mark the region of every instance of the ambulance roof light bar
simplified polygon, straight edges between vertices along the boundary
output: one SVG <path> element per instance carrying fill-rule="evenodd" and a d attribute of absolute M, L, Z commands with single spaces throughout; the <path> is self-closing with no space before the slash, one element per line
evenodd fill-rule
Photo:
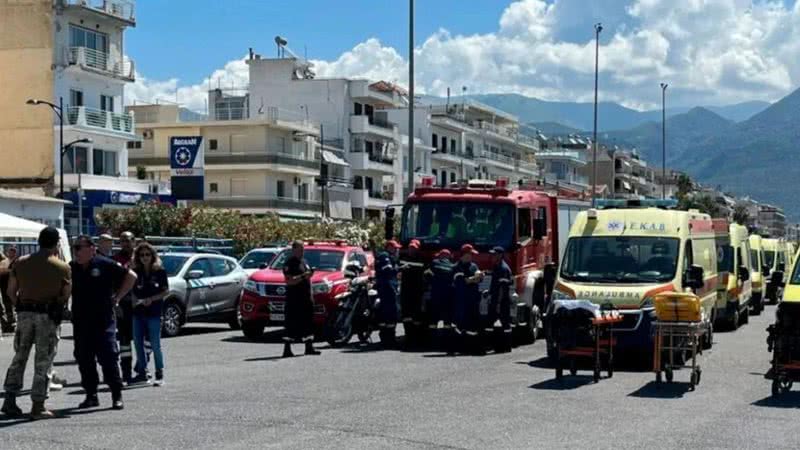
<path fill-rule="evenodd" d="M 638 199 L 634 200 L 614 199 L 596 199 L 596 205 L 598 209 L 620 209 L 643 208 L 675 209 L 679 205 L 676 199 Z"/>

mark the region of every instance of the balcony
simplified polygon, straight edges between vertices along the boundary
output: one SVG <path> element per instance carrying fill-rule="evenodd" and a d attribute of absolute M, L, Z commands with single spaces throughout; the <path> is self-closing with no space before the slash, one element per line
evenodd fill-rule
<path fill-rule="evenodd" d="M 539 150 L 539 144 L 537 140 L 526 135 L 520 133 L 516 127 L 510 126 L 500 126 L 484 121 L 474 121 L 472 124 L 473 127 L 483 131 L 487 132 L 508 142 L 512 142 L 518 145 L 524 146 L 534 150 Z"/>
<path fill-rule="evenodd" d="M 206 150 L 205 155 L 206 170 L 231 170 L 232 166 L 239 170 L 244 166 L 251 166 L 255 170 L 262 166 L 266 169 L 289 174 L 300 174 L 308 176 L 318 176 L 320 171 L 320 160 L 316 158 L 310 158 L 306 151 L 295 149 L 269 149 L 250 152 L 232 152 L 218 153 Z M 147 167 L 160 166 L 165 168 L 169 167 L 169 159 L 165 156 L 155 156 L 151 154 L 139 154 L 135 152 L 129 152 L 129 161 L 131 165 L 139 165 Z"/>
<path fill-rule="evenodd" d="M 355 208 L 383 209 L 393 202 L 393 192 L 389 191 L 379 192 L 381 191 L 362 189 L 353 189 L 351 195 L 351 206 Z"/>
<path fill-rule="evenodd" d="M 563 149 L 548 149 L 544 150 L 536 151 L 536 158 L 539 160 L 553 160 L 569 162 L 582 166 L 588 164 L 586 152 Z"/>
<path fill-rule="evenodd" d="M 126 135 L 123 137 L 134 139 L 134 117 L 130 114 L 120 114 L 82 106 L 66 108 L 65 125 L 69 125 L 87 128 L 91 130 L 100 131 L 104 131 Z"/>
<path fill-rule="evenodd" d="M 65 5 L 71 7 L 77 7 L 96 12 L 121 20 L 134 27 L 136 22 L 135 15 L 135 2 L 132 0 L 60 0 Z"/>
<path fill-rule="evenodd" d="M 286 197 L 259 195 L 240 195 L 218 196 L 215 194 L 208 195 L 203 204 L 210 207 L 219 208 L 230 208 L 259 210 L 263 211 L 270 210 L 302 211 L 307 212 L 320 213 L 322 208 L 322 203 L 317 200 L 302 199 Z"/>
<path fill-rule="evenodd" d="M 87 71 L 117 78 L 131 82 L 135 81 L 135 69 L 134 62 L 128 58 L 122 58 L 116 57 L 104 52 L 85 47 L 65 47 L 65 59 L 69 65 L 76 65 Z"/>
<path fill-rule="evenodd" d="M 403 102 L 400 96 L 397 92 L 386 92 L 375 90 L 370 87 L 371 82 L 364 80 L 355 80 L 350 82 L 350 97 L 357 100 L 365 101 L 368 103 L 376 103 L 382 105 L 394 107 L 399 107 L 403 106 Z"/>
<path fill-rule="evenodd" d="M 395 135 L 395 124 L 392 123 L 374 116 L 360 115 L 351 115 L 350 122 L 350 132 L 356 134 L 370 134 L 379 136 L 390 139 L 393 139 Z"/>
<path fill-rule="evenodd" d="M 393 169 L 396 155 L 393 150 L 380 149 L 381 145 L 377 144 L 372 149 L 368 149 L 364 142 L 357 140 L 352 144 L 348 159 L 352 169 L 357 170 L 365 170 L 378 171 L 386 173 L 393 173 Z"/>
<path fill-rule="evenodd" d="M 486 162 L 508 166 L 512 169 L 517 166 L 519 160 L 502 154 L 483 150 L 478 155 L 478 159 L 482 159 Z"/>
<path fill-rule="evenodd" d="M 153 194 L 170 195 L 170 183 L 152 180 L 141 180 L 134 178 L 87 174 L 81 174 L 79 181 L 78 174 L 72 173 L 64 173 L 64 182 L 65 190 L 73 189 L 78 187 L 80 181 L 80 185 L 83 190 L 102 190 L 118 192 L 141 194 Z M 124 197 L 120 199 L 119 203 L 136 203 L 136 201 L 130 202 L 126 202 Z"/>
<path fill-rule="evenodd" d="M 565 183 L 587 187 L 589 186 L 589 177 L 585 176 L 578 175 L 564 174 L 559 174 L 549 173 L 544 175 L 548 182 L 554 182 Z"/>

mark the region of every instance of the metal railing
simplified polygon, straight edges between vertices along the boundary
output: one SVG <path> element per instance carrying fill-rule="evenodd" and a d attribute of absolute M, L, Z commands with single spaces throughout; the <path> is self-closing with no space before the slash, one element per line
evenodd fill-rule
<path fill-rule="evenodd" d="M 587 155 L 583 152 L 570 150 L 558 149 L 547 149 L 545 150 L 540 150 L 535 153 L 537 157 L 563 158 L 567 158 L 574 159 L 582 161 L 587 161 Z"/>
<path fill-rule="evenodd" d="M 85 126 L 104 129 L 106 130 L 133 134 L 134 128 L 134 119 L 132 115 L 115 113 L 98 109 L 82 106 L 78 107 L 71 107 L 67 108 L 66 121 L 69 125 Z"/>
<path fill-rule="evenodd" d="M 131 0 L 62 0 L 65 4 L 70 5 L 81 6 L 98 10 L 108 14 L 128 21 L 135 22 L 135 2 Z"/>
<path fill-rule="evenodd" d="M 214 112 L 214 116 L 213 120 L 223 121 L 224 120 L 242 120 L 248 118 L 248 109 L 243 107 L 233 108 L 215 108 Z"/>
<path fill-rule="evenodd" d="M 369 124 L 371 125 L 390 130 L 394 130 L 395 124 L 389 121 L 385 118 L 377 116 L 369 116 Z"/>
<path fill-rule="evenodd" d="M 502 154 L 483 150 L 485 151 L 481 151 L 478 157 L 480 158 L 484 158 L 512 165 L 516 164 L 519 160 Z"/>
<path fill-rule="evenodd" d="M 67 47 L 67 60 L 69 64 L 76 65 L 102 72 L 110 75 L 133 81 L 135 78 L 135 67 L 133 62 L 129 57 L 121 58 L 115 57 L 107 53 L 86 47 Z"/>

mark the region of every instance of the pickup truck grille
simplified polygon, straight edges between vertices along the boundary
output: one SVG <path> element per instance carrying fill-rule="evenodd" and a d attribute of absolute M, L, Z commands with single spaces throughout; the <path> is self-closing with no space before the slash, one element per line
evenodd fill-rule
<path fill-rule="evenodd" d="M 270 312 L 282 313 L 285 309 L 285 302 L 281 301 L 273 301 L 269 303 L 269 308 Z"/>
<path fill-rule="evenodd" d="M 264 284 L 264 291 L 266 296 L 276 297 L 285 297 L 287 288 L 285 284 Z"/>

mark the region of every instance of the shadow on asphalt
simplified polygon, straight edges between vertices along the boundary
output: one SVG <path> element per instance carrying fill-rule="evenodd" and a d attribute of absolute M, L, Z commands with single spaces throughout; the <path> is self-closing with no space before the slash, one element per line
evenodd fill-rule
<path fill-rule="evenodd" d="M 791 391 L 776 397 L 770 396 L 752 403 L 752 405 L 761 407 L 782 408 L 787 408 L 796 409 L 800 408 L 800 391 Z"/>
<path fill-rule="evenodd" d="M 554 378 L 543 381 L 530 386 L 531 389 L 544 390 L 570 390 L 579 388 L 586 385 L 594 383 L 592 376 L 584 375 L 577 375 L 573 376 L 565 376 L 559 380 Z"/>
<path fill-rule="evenodd" d="M 56 415 L 51 419 L 39 419 L 42 420 L 50 420 L 67 419 L 73 416 L 91 414 L 99 412 L 109 412 L 114 410 L 111 406 L 104 408 L 80 409 L 76 407 L 57 409 L 50 410 Z M 4 415 L 0 416 L 0 429 L 32 422 L 34 421 L 27 412 L 21 417 L 11 418 Z"/>
<path fill-rule="evenodd" d="M 190 336 L 195 335 L 206 334 L 231 331 L 230 327 L 226 325 L 216 326 L 218 327 L 210 326 L 197 326 L 187 325 L 180 330 L 180 334 L 176 337 Z"/>
<path fill-rule="evenodd" d="M 265 332 L 261 337 L 255 339 L 246 337 L 242 335 L 231 336 L 221 339 L 221 342 L 242 343 L 269 343 L 274 344 L 283 342 L 284 331 L 281 329 L 279 330 L 273 330 Z"/>
<path fill-rule="evenodd" d="M 77 365 L 77 361 L 73 360 L 69 360 L 71 361 L 57 361 L 53 363 L 53 366 L 56 367 L 69 366 L 73 365 Z"/>
<path fill-rule="evenodd" d="M 673 399 L 682 398 L 686 393 L 690 391 L 690 384 L 678 382 L 670 383 L 657 383 L 656 381 L 652 381 L 628 395 L 631 397 L 661 399 Z"/>

